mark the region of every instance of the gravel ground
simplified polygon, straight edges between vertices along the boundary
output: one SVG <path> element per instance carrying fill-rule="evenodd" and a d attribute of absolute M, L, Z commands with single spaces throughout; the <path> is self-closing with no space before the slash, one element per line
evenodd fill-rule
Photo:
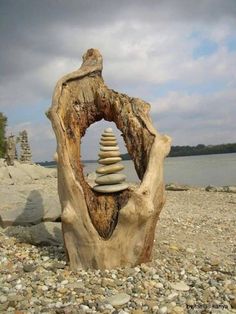
<path fill-rule="evenodd" d="M 152 262 L 133 268 L 127 268 L 108 271 L 81 270 L 76 273 L 71 272 L 65 262 L 65 255 L 62 247 L 37 247 L 24 243 L 20 243 L 18 239 L 4 236 L 4 230 L 0 229 L 0 312 L 20 314 L 31 313 L 131 313 L 135 314 L 148 313 L 170 313 L 174 314 L 189 313 L 236 313 L 236 274 L 235 270 L 236 250 L 235 244 L 236 234 L 236 194 L 215 192 L 206 192 L 200 189 L 193 189 L 186 192 L 167 192 L 167 201 L 158 224 Z"/>

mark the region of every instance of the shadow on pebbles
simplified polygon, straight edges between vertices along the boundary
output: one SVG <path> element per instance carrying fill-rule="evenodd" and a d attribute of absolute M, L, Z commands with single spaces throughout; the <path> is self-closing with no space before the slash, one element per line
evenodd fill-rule
<path fill-rule="evenodd" d="M 212 193 L 197 189 L 185 191 L 168 191 L 166 204 L 158 222 L 152 262 L 131 268 L 109 270 L 82 270 L 72 273 L 67 265 L 61 238 L 60 228 L 54 231 L 54 237 L 56 241 L 47 246 L 42 242 L 40 246 L 33 245 L 29 239 L 22 242 L 20 235 L 25 227 L 18 227 L 22 231 L 14 234 L 13 227 L 0 230 L 0 313 L 118 313 L 122 314 L 129 313 L 137 314 L 146 313 L 170 313 L 174 314 L 189 313 L 236 313 L 236 298 L 235 250 L 236 228 L 235 214 L 236 194 L 224 193 Z"/>

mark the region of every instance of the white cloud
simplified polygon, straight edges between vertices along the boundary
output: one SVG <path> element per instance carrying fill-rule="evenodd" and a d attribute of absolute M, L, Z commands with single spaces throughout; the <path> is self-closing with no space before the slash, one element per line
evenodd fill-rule
<path fill-rule="evenodd" d="M 60 2 L 45 7 L 43 2 L 31 1 L 26 7 L 10 0 L 11 4 L 3 1 L 3 15 L 1 21 L 4 30 L 0 54 L 1 73 L 0 78 L 0 110 L 3 111 L 11 107 L 14 116 L 14 108 L 22 107 L 39 108 L 40 103 L 50 102 L 53 90 L 57 80 L 64 74 L 72 71 L 80 66 L 82 54 L 90 47 L 99 48 L 104 57 L 104 79 L 108 86 L 122 92 L 132 91 L 132 96 L 143 98 L 151 103 L 154 122 L 161 129 L 172 132 L 178 143 L 200 141 L 234 141 L 232 119 L 235 113 L 235 98 L 236 76 L 235 72 L 236 52 L 227 50 L 227 41 L 235 37 L 236 21 L 236 7 L 234 1 L 207 0 L 192 2 L 186 0 L 150 1 L 149 3 L 141 1 L 122 1 L 118 3 L 111 1 L 76 1 Z M 28 126 L 33 149 L 38 159 L 49 158 L 55 149 L 54 138 L 49 122 L 44 118 L 44 107 L 42 107 L 42 121 L 33 117 Z M 210 55 L 193 58 L 193 53 L 203 40 L 210 40 L 218 45 L 218 49 Z M 209 84 L 218 86 L 207 95 L 203 94 L 197 85 Z M 157 98 L 158 90 L 170 83 L 169 91 L 162 97 Z M 23 126 L 29 118 L 22 114 L 21 122 Z M 192 94 L 188 92 L 188 86 L 197 86 Z M 175 90 L 175 83 L 182 84 L 182 90 Z M 9 125 L 14 130 L 20 126 Z M 39 148 L 38 143 L 46 143 Z M 93 146 L 89 150 L 93 153 Z"/>
<path fill-rule="evenodd" d="M 167 95 L 156 100 L 155 106 L 152 107 L 152 114 L 159 123 L 159 127 L 160 131 L 164 130 L 172 136 L 175 144 L 186 145 L 186 143 L 195 145 L 199 143 L 212 144 L 217 144 L 225 142 L 235 142 L 235 134 L 236 128 L 235 124 L 236 110 L 235 101 L 236 97 L 236 93 L 235 89 L 231 89 L 208 95 L 192 95 L 182 92 L 170 92 Z"/>

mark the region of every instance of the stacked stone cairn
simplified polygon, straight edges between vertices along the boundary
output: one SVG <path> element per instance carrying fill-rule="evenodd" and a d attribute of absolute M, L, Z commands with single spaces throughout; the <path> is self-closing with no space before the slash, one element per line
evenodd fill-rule
<path fill-rule="evenodd" d="M 29 145 L 27 132 L 28 131 L 24 130 L 23 131 L 19 133 L 19 137 L 21 149 L 21 154 L 20 159 L 21 163 L 32 163 L 32 157 L 31 150 Z"/>
<path fill-rule="evenodd" d="M 95 181 L 97 185 L 93 186 L 93 190 L 103 193 L 113 193 L 117 192 L 122 191 L 128 188 L 128 185 L 125 181 L 127 176 L 119 172 L 125 168 L 121 163 L 119 163 L 122 159 L 120 156 L 119 148 L 117 144 L 116 138 L 111 127 L 104 130 L 104 131 L 101 137 L 100 146 L 99 159 L 98 161 L 101 166 L 97 168 L 96 172 L 98 175 Z"/>

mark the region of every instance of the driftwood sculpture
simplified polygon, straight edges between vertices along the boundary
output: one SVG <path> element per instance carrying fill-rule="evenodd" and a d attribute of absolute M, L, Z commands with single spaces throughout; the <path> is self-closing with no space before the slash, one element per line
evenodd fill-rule
<path fill-rule="evenodd" d="M 98 50 L 90 49 L 84 54 L 82 66 L 77 70 L 61 78 L 56 85 L 53 96 L 52 105 L 48 112 L 57 140 L 58 168 L 58 188 L 62 211 L 62 227 L 66 252 L 71 268 L 75 270 L 80 267 L 106 269 L 125 266 L 133 266 L 150 260 L 154 241 L 155 229 L 158 218 L 165 201 L 163 175 L 163 162 L 170 149 L 170 137 L 159 135 L 153 126 L 149 117 L 150 104 L 136 98 L 132 98 L 109 89 L 105 84 L 102 77 L 102 57 Z M 80 159 L 80 142 L 88 127 L 95 122 L 102 119 L 115 122 L 117 128 L 121 130 L 129 153 L 133 160 L 138 175 L 141 180 L 140 185 L 120 192 L 109 194 L 102 194 L 92 190 L 85 180 Z"/>

